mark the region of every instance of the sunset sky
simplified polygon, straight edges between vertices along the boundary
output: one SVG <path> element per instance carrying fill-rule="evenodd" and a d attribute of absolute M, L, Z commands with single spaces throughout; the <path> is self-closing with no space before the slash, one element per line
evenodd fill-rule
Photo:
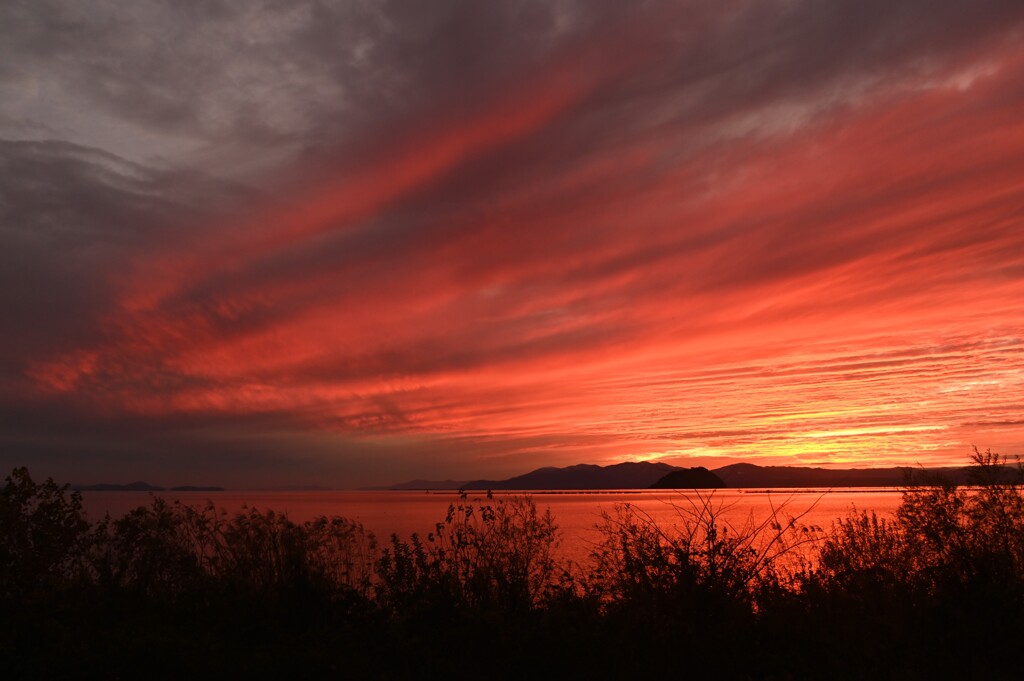
<path fill-rule="evenodd" d="M 1018 0 L 713 0 L 692 2 L 268 0 L 261 2 L 14 0 L 0 5 L 0 464 L 71 482 L 147 480 L 159 484 L 361 486 L 418 478 L 505 478 L 540 466 L 649 460 L 712 466 L 735 462 L 836 466 L 964 464 L 972 445 L 1024 456 L 1024 4 Z"/>

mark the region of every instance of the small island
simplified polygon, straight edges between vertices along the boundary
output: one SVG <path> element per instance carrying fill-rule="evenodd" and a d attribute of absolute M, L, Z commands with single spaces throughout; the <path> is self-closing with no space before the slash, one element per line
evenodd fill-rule
<path fill-rule="evenodd" d="M 703 467 L 694 467 L 676 470 L 667 474 L 649 487 L 653 489 L 717 489 L 726 487 L 724 481 L 714 473 Z"/>

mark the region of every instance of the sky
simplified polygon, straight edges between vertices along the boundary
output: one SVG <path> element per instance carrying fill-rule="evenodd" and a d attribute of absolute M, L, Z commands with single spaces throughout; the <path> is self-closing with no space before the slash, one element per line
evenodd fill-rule
<path fill-rule="evenodd" d="M 1017 0 L 703 0 L 689 2 L 213 0 L 12 0 L 0 6 L 0 465 L 70 482 L 356 487 L 419 478 L 504 478 L 544 466 L 650 460 L 712 467 L 734 462 L 835 467 L 964 465 L 973 446 L 1024 455 L 1024 4 Z"/>

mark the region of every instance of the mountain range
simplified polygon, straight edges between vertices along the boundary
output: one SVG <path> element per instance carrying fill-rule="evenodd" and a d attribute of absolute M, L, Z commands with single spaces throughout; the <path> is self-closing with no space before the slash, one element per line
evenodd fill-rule
<path fill-rule="evenodd" d="M 659 462 L 629 462 L 605 466 L 581 464 L 561 468 L 546 467 L 504 480 L 481 480 L 459 481 L 414 480 L 385 487 L 392 490 L 532 490 L 555 489 L 578 490 L 617 489 L 643 489 L 653 487 L 670 474 L 682 471 L 695 472 L 676 480 L 694 480 L 698 469 L 690 469 Z M 764 466 L 740 462 L 708 471 L 730 488 L 878 487 L 903 486 L 912 481 L 924 481 L 938 477 L 957 484 L 967 484 L 970 480 L 970 467 L 918 468 L 906 467 L 829 469 L 814 467 Z M 662 485 L 670 487 L 687 486 L 673 483 L 671 478 Z"/>
<path fill-rule="evenodd" d="M 215 492 L 224 491 L 224 488 L 213 486 L 193 486 L 189 485 L 166 488 L 149 484 L 141 481 L 125 484 L 104 483 L 88 485 L 76 484 L 70 487 L 76 491 L 120 491 L 143 492 L 173 491 L 178 492 Z"/>

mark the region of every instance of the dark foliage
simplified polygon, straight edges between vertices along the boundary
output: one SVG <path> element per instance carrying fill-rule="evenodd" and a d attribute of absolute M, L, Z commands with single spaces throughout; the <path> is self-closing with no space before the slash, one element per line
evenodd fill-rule
<path fill-rule="evenodd" d="M 358 524 L 335 516 L 298 524 L 272 511 L 245 510 L 239 514 L 154 501 L 119 518 L 87 523 L 78 494 L 49 480 L 36 484 L 25 469 L 14 470 L 0 494 L 0 662 L 9 678 L 176 678 L 187 677 L 317 678 L 554 677 L 628 678 L 648 674 L 745 679 L 862 678 L 1016 678 L 1019 672 L 1012 636 L 994 639 L 994 623 L 1010 635 L 1024 627 L 1024 472 L 991 452 L 974 452 L 975 486 L 959 487 L 936 480 L 909 486 L 893 519 L 855 512 L 822 532 L 782 513 L 737 528 L 723 523 L 710 495 L 678 507 L 678 522 L 669 530 L 627 504 L 604 516 L 602 537 L 586 570 L 557 560 L 558 527 L 527 498 L 459 498 L 431 533 L 391 539 L 382 549 Z"/>

